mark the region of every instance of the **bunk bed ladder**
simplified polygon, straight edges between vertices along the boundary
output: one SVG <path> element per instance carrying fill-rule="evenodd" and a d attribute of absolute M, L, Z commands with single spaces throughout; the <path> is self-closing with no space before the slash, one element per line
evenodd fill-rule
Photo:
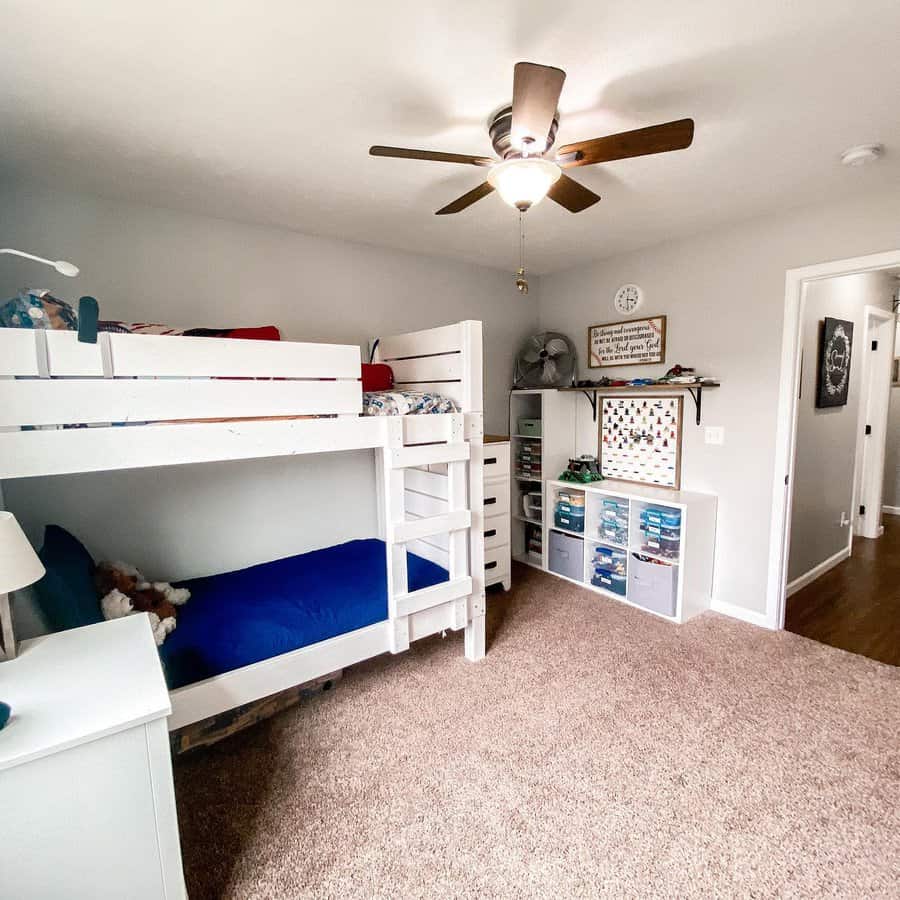
<path fill-rule="evenodd" d="M 388 606 L 391 653 L 399 653 L 408 649 L 411 637 L 410 616 L 451 603 L 448 627 L 458 631 L 467 625 L 468 603 L 473 581 L 469 571 L 469 535 L 472 523 L 467 483 L 467 473 L 470 450 L 463 437 L 464 417 L 460 414 L 449 415 L 449 433 L 447 443 L 408 447 L 403 445 L 403 421 L 399 417 L 385 419 L 387 434 L 380 467 L 379 489 L 382 497 L 382 528 L 386 545 Z M 433 463 L 446 463 L 448 480 L 447 510 L 444 514 L 407 520 L 405 509 L 406 469 Z M 410 592 L 407 578 L 407 542 L 443 534 L 448 534 L 448 580 L 430 587 Z"/>

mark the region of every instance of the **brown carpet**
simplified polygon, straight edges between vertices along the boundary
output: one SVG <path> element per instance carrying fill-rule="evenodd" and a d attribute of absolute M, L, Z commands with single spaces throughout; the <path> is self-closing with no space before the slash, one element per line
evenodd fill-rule
<path fill-rule="evenodd" d="M 350 670 L 335 689 L 211 749 L 189 754 L 176 763 L 176 784 L 188 889 L 192 898 L 390 897 L 897 897 L 900 880 L 900 670 L 786 633 L 771 633 L 710 613 L 680 628 L 521 566 L 511 595 L 491 594 L 491 642 L 486 660 L 476 665 L 463 660 L 461 635 L 427 640 L 397 658 L 382 657 Z"/>

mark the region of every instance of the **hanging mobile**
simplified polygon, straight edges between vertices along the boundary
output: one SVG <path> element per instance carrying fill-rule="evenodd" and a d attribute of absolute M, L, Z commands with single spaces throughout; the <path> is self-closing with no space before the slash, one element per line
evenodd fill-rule
<path fill-rule="evenodd" d="M 525 238 L 524 211 L 520 210 L 519 221 L 520 219 L 520 256 L 519 267 L 515 275 L 515 285 L 519 292 L 527 295 L 529 287 L 525 267 Z"/>

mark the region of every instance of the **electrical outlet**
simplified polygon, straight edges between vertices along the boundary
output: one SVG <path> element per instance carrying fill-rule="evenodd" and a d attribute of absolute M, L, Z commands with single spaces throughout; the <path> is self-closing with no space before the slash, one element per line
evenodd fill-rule
<path fill-rule="evenodd" d="M 724 444 L 724 427 L 718 426 L 707 426 L 705 429 L 705 443 L 712 445 L 720 445 Z"/>

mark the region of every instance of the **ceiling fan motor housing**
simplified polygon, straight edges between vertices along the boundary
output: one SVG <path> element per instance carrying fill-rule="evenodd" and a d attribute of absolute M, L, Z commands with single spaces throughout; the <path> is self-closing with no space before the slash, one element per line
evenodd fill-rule
<path fill-rule="evenodd" d="M 501 159 L 508 159 L 522 157 L 521 150 L 512 147 L 511 143 L 512 105 L 501 107 L 493 116 L 488 127 L 489 133 L 494 150 Z M 559 124 L 559 111 L 554 114 L 548 134 L 546 146 L 542 148 L 535 147 L 531 155 L 545 154 L 554 144 Z"/>

